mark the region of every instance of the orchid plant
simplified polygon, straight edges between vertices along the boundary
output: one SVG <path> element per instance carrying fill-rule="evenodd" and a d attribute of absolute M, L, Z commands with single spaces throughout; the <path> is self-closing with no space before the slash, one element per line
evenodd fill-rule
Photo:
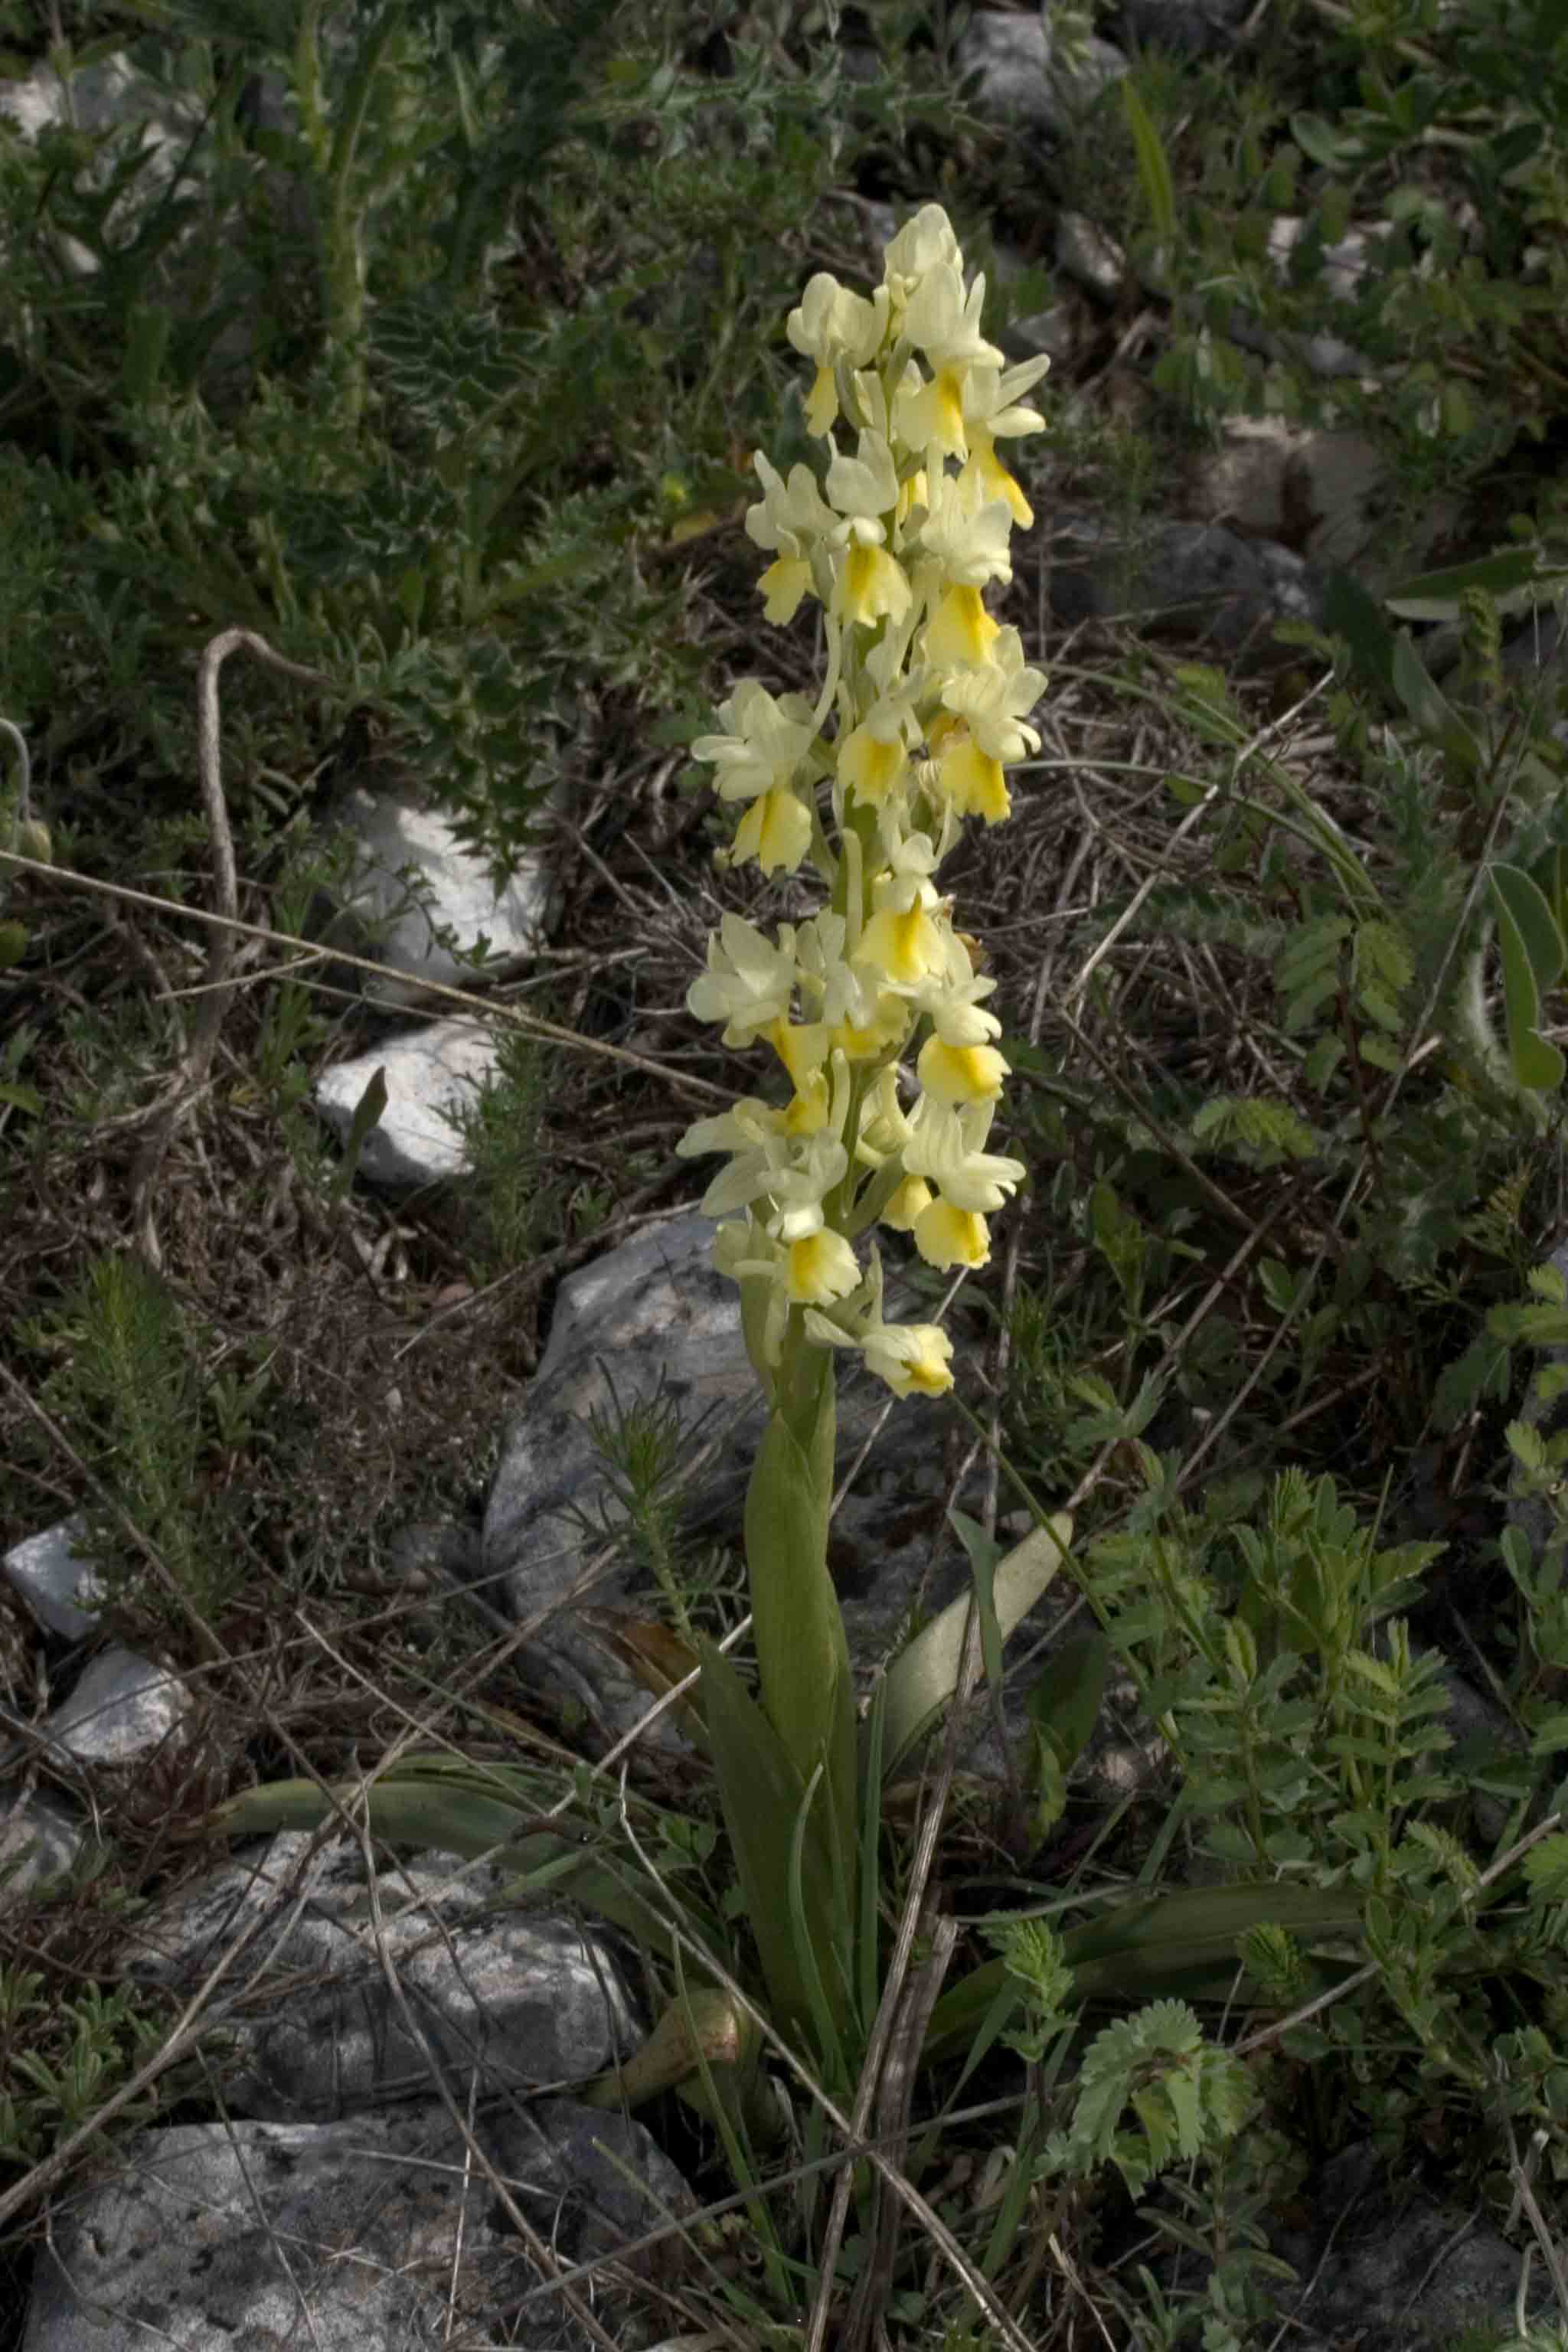
<path fill-rule="evenodd" d="M 829 452 L 821 486 L 803 463 L 784 480 L 762 454 L 748 532 L 772 558 L 761 583 L 769 619 L 787 623 L 810 595 L 822 604 L 826 674 L 816 702 L 741 682 L 696 748 L 741 819 L 724 860 L 821 881 L 823 910 L 768 934 L 733 912 L 724 917 L 688 1003 L 733 1046 L 764 1045 L 784 1069 L 784 1099 L 749 1095 L 686 1132 L 680 1151 L 725 1157 L 706 1194 L 719 1265 L 739 1284 L 745 1343 L 769 1409 L 744 1511 L 760 1702 L 716 1646 L 700 1650 L 700 1712 L 773 2026 L 830 2095 L 856 2083 L 882 2000 L 878 1873 L 881 1783 L 961 1684 L 969 1602 L 961 1600 L 924 1628 L 879 1680 L 864 1726 L 857 1722 L 846 1634 L 826 1558 L 835 1454 L 835 1360 L 848 1349 L 900 1398 L 952 1388 L 952 1344 L 939 1325 L 888 1321 L 877 1229 L 900 1232 L 935 1269 L 983 1267 L 991 1254 L 987 1221 L 1026 1178 L 1023 1162 L 987 1148 L 1007 1068 L 979 958 L 935 880 L 967 817 L 994 825 L 1010 814 L 1005 772 L 1039 743 L 1027 719 L 1046 684 L 983 601 L 988 585 L 1009 579 L 1008 538 L 1032 514 L 997 446 L 1042 427 L 1025 400 L 1047 362 L 1009 369 L 978 331 L 984 280 L 969 283 L 945 213 L 929 205 L 892 239 L 871 298 L 813 277 L 787 331 L 816 369 L 805 414 Z M 363 1815 L 378 1839 L 509 1860 L 514 1893 L 582 1903 L 668 1956 L 676 1995 L 644 2046 L 580 2093 L 600 2105 L 637 2105 L 672 2086 L 717 2124 L 741 2184 L 755 2178 L 743 2135 L 777 2127 L 759 2072 L 761 2011 L 733 1975 L 726 1916 L 689 1899 L 677 1922 L 658 1865 L 629 1835 L 624 1794 L 590 1831 L 556 1829 L 531 1764 L 469 1760 L 440 1751 L 402 1753 L 354 1782 L 280 1781 L 231 1796 L 203 1825 L 231 1836 Z M 1237 1938 L 1264 1922 L 1306 1937 L 1352 1932 L 1361 1897 L 1303 1884 L 1258 1883 L 1133 1897 L 1055 1937 L 1043 1925 L 978 1967 L 934 2000 L 924 2029 L 923 2061 L 987 2048 L 1030 1996 L 1038 2042 L 1068 1980 L 1074 1999 L 1237 1998 Z M 986 1662 L 1070 1555 L 1071 1520 L 1058 1513 L 1004 1559 L 967 1526 Z M 1028 1703 L 1061 1772 L 1085 1743 L 1098 1711 L 1106 1643 L 1070 1644 L 1047 1665 Z M 668 1818 L 668 1852 L 689 1855 L 691 1826 Z M 1098 2074 L 1084 2092 L 1094 2115 L 1112 2115 Z"/>
<path fill-rule="evenodd" d="M 883 282 L 868 299 L 818 273 L 787 321 L 790 342 L 816 366 L 805 417 L 828 451 L 823 483 L 802 463 L 784 479 L 762 452 L 753 460 L 763 495 L 746 515 L 748 535 L 773 557 L 760 582 L 768 620 L 787 624 L 810 596 L 820 603 L 826 671 L 815 703 L 742 679 L 694 751 L 714 768 L 720 799 L 742 812 L 724 863 L 756 862 L 765 876 L 815 870 L 826 898 L 821 913 L 768 934 L 733 912 L 723 918 L 687 1003 L 731 1046 L 765 1045 L 791 1089 L 782 1104 L 753 1095 L 689 1128 L 679 1150 L 727 1155 L 702 1203 L 718 1224 L 715 1263 L 740 1284 L 746 1348 L 770 1408 L 746 1502 L 745 1536 L 762 1707 L 715 1649 L 703 1654 L 703 1698 L 731 1840 L 769 1983 L 783 2015 L 831 2048 L 854 1999 L 853 1933 L 859 1821 L 856 1723 L 846 1637 L 826 1558 L 834 1462 L 836 1350 L 851 1349 L 900 1397 L 952 1388 L 952 1341 L 937 1324 L 888 1322 L 877 1228 L 904 1233 L 931 1267 L 976 1269 L 991 1255 L 987 1220 L 1026 1177 L 1023 1162 L 986 1148 L 1008 1070 L 977 953 L 935 881 L 968 816 L 995 825 L 1010 814 L 1005 771 L 1040 743 L 1027 720 L 1047 683 L 983 601 L 986 587 L 1010 579 L 1009 534 L 1034 518 L 998 446 L 1044 426 L 1024 398 L 1047 369 L 1044 357 L 1009 369 L 980 331 L 984 277 L 969 281 L 947 214 L 928 205 L 887 246 Z"/>

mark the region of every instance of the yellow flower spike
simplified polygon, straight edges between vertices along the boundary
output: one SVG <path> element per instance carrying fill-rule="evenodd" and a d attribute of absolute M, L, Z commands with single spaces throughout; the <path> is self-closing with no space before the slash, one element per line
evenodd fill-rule
<path fill-rule="evenodd" d="M 765 875 L 779 870 L 794 875 L 810 846 L 812 828 L 810 813 L 800 798 L 788 789 L 773 789 L 753 800 L 738 827 L 732 849 L 734 860 L 756 859 Z"/>
<path fill-rule="evenodd" d="M 921 1087 L 938 1102 L 953 1106 L 998 1099 L 1011 1066 L 996 1048 L 984 1045 L 953 1045 L 933 1034 L 922 1047 L 917 1064 L 917 1073 Z"/>
<path fill-rule="evenodd" d="M 860 1286 L 860 1270 L 852 1247 L 842 1235 L 826 1227 L 788 1244 L 785 1290 L 793 1305 L 823 1307 L 847 1295 Z"/>
<path fill-rule="evenodd" d="M 924 1262 L 943 1272 L 956 1265 L 975 1271 L 990 1262 L 989 1233 L 984 1217 L 977 1213 L 957 1210 L 941 1198 L 933 1200 L 916 1218 L 912 1231 L 917 1249 Z"/>

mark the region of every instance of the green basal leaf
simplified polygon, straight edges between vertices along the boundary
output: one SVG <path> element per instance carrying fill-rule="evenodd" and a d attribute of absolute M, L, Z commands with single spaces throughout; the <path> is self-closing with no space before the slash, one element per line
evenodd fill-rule
<path fill-rule="evenodd" d="M 1237 1983 L 1239 1938 L 1254 1927 L 1268 1924 L 1283 1927 L 1306 1948 L 1322 1938 L 1340 1940 L 1361 1932 L 1362 1898 L 1341 1890 L 1329 1892 L 1292 1883 L 1266 1886 L 1205 1887 L 1128 1903 L 1066 1935 L 1062 1946 L 1073 1973 L 1073 1995 L 1079 2000 L 1145 2000 L 1164 1998 L 1261 2000 L 1262 1993 Z M 938 2000 L 925 2045 L 926 2059 L 939 2058 L 966 2045 L 988 2018 L 1007 1978 L 999 1959 L 981 1966 Z"/>
<path fill-rule="evenodd" d="M 1503 550 L 1472 561 L 1416 575 L 1384 596 L 1385 607 L 1403 620 L 1445 622 L 1459 618 L 1467 593 L 1479 590 L 1492 597 L 1505 610 L 1531 601 L 1532 595 L 1561 575 L 1555 570 L 1541 567 L 1535 548 L 1519 547 Z"/>
<path fill-rule="evenodd" d="M 1544 898 L 1528 875 L 1516 868 L 1494 865 L 1488 875 L 1497 918 L 1499 944 L 1503 968 L 1505 1005 L 1510 1053 L 1514 1076 L 1521 1086 L 1542 1092 L 1554 1091 L 1562 1083 L 1565 1064 L 1561 1051 L 1540 1034 L 1542 973 L 1547 974 L 1546 986 L 1555 978 L 1562 961 L 1562 940 Z"/>
<path fill-rule="evenodd" d="M 724 1815 L 750 1920 L 774 2011 L 784 2029 L 796 2032 L 811 2023 L 812 2006 L 797 1955 L 790 1912 L 791 1864 L 806 1786 L 766 1716 L 744 1687 L 730 1661 L 712 1644 L 702 1645 L 702 1692 Z M 836 1942 L 844 1948 L 848 1936 L 837 1934 L 836 1876 L 829 1850 L 826 1807 L 820 1799 L 813 1807 L 800 1842 L 799 1881 L 807 1934 L 830 1998 L 838 1979 L 832 1955 Z"/>
<path fill-rule="evenodd" d="M 1471 731 L 1436 684 L 1405 634 L 1395 639 L 1392 675 L 1393 688 L 1418 730 L 1467 773 L 1473 772 L 1479 762 L 1479 748 Z"/>
<path fill-rule="evenodd" d="M 1101 1707 L 1109 1662 L 1109 1646 L 1102 1634 L 1091 1633 L 1077 1637 L 1052 1653 L 1026 1699 L 1028 1713 L 1062 1770 L 1069 1769 L 1092 1735 Z"/>
<path fill-rule="evenodd" d="M 966 1593 L 952 1602 L 907 1646 L 888 1671 L 884 1748 L 886 1779 L 937 1718 L 958 1685 L 970 1599 Z M 1057 1515 L 1043 1528 L 1037 1528 L 996 1565 L 992 1578 L 992 1600 L 999 1640 L 1004 1643 L 1049 1585 L 1071 1541 L 1072 1521 L 1065 1515 Z"/>
<path fill-rule="evenodd" d="M 657 1950 L 669 1944 L 656 1885 L 632 1871 L 612 1866 L 566 1836 L 519 1834 L 538 1811 L 536 1791 L 519 1781 L 510 1786 L 505 1768 L 471 1766 L 449 1758 L 413 1756 L 369 1782 L 344 1782 L 332 1787 L 300 1779 L 250 1789 L 217 1808 L 205 1825 L 229 1838 L 318 1828 L 337 1815 L 354 1826 L 363 1820 L 373 1838 L 387 1844 L 452 1853 L 472 1859 L 491 1854 L 519 1875 L 509 1884 L 508 1895 L 551 1894 L 595 1911 Z"/>

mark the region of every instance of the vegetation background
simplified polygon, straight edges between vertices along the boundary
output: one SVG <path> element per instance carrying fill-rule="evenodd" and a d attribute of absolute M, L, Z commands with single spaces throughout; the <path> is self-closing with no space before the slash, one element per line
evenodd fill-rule
<path fill-rule="evenodd" d="M 1011 1816 L 949 1811 L 939 1866 L 968 1947 L 1002 1968 L 1016 2001 L 920 2095 L 997 2102 L 931 2192 L 1018 2326 L 1043 2343 L 1074 2314 L 1120 2343 L 1261 2342 L 1285 2307 L 1269 2230 L 1343 2145 L 1515 2226 L 1526 2147 L 1548 2238 L 1561 2211 L 1568 1840 L 1556 1832 L 1568 1652 L 1551 1360 L 1521 1419 L 1540 1349 L 1568 1343 L 1562 1281 L 1537 1271 L 1563 1226 L 1559 1010 L 1568 826 L 1550 604 L 1568 551 L 1568 22 L 1558 0 L 1265 0 L 1208 55 L 1142 47 L 1110 13 L 1050 11 L 1062 47 L 1118 31 L 1132 60 L 1048 151 L 975 110 L 959 6 L 599 0 L 352 5 L 0 5 L 0 69 L 132 58 L 195 126 L 170 168 L 126 130 L 0 133 L 0 712 L 26 740 L 0 793 L 0 1545 L 85 1508 L 116 1634 L 202 1675 L 196 1735 L 133 1779 L 93 1776 L 94 1862 L 0 1916 L 0 2164 L 16 2184 L 155 2047 L 167 2020 L 117 1979 L 124 1917 L 200 1864 L 190 1835 L 216 1802 L 303 1763 L 327 1778 L 385 1748 L 410 1710 L 457 1756 L 515 1752 L 573 1787 L 559 1739 L 444 1590 L 394 1578 L 389 1538 L 410 1521 L 474 1512 L 566 1273 L 694 1184 L 672 1150 L 687 1114 L 658 1071 L 748 1084 L 681 1009 L 711 921 L 756 894 L 710 864 L 721 832 L 687 747 L 740 671 L 796 686 L 816 667 L 809 633 L 763 632 L 744 514 L 751 451 L 811 456 L 784 318 L 813 269 L 875 278 L 883 214 L 943 202 L 973 264 L 1004 247 L 987 327 L 1066 312 L 1006 616 L 1053 678 L 1014 824 L 955 860 L 952 886 L 994 961 L 1033 1192 L 967 1302 L 971 1405 L 1040 1506 L 1073 1505 L 1084 1609 L 1161 1738 L 1162 1769 L 1112 1811 L 1073 1794 L 1083 1711 L 1047 1663 Z M 420 783 L 501 869 L 546 844 L 564 912 L 527 979 L 477 991 L 506 1030 L 500 1071 L 468 1120 L 469 1178 L 395 1201 L 348 1181 L 310 1105 L 314 1079 L 366 1033 L 353 970 L 251 935 L 233 959 L 201 1094 L 171 1128 L 167 1091 L 199 1036 L 214 849 L 196 782 L 195 664 L 236 625 L 309 676 L 230 664 L 221 728 L 239 916 L 286 940 L 310 935 L 347 853 L 331 820 L 349 783 Z M 1058 510 L 1089 509 L 1125 530 L 1173 513 L 1233 415 L 1364 431 L 1388 459 L 1379 594 L 1341 577 L 1321 615 L 1239 652 L 1060 618 Z M 1257 2021 L 1334 1997 L 1214 2074 L 1236 2022 L 1178 1963 L 1084 2025 L 1033 1923 L 1105 1895 L 1290 1879 L 1356 1937 L 1258 1930 L 1224 1956 Z M 737 1565 L 689 1536 L 653 1429 L 608 1431 L 647 1559 L 680 1625 L 735 1619 Z M 793 2325 L 822 2217 L 781 2196 L 773 2255 L 697 2262 L 687 2307 L 748 2341 Z M 894 2343 L 981 2341 L 983 2322 L 910 2236 L 897 2250 L 885 2316 Z M 1120 290 L 1094 299 L 1057 268 L 1057 225 L 1076 212 L 1124 248 Z M 713 1810 L 683 1790 L 677 1832 L 694 1906 L 725 1917 Z M 13 1717 L 36 1719 L 36 1635 L 0 1610 L 0 1675 Z M 1448 1744 L 1442 1653 L 1487 1696 L 1490 1728 Z M 1364 373 L 1322 379 L 1289 355 L 1330 331 L 1366 355 Z M 908 1882 L 916 1830 L 890 1820 L 881 1851 L 889 1922 Z M 1346 299 L 1326 257 L 1369 222 L 1369 267 Z M 6 2257 L 23 2284 L 43 2207 L 25 2203 Z M 705 2194 L 730 2186 L 713 2142 L 681 2147 Z M 1510 1481 L 1541 1504 L 1535 1541 L 1504 1517 Z M 1277 217 L 1303 223 L 1282 276 L 1268 258 Z"/>

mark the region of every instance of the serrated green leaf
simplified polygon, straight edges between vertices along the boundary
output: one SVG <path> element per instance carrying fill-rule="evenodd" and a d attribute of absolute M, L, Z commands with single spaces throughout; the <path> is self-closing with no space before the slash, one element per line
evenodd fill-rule
<path fill-rule="evenodd" d="M 1527 1852 L 1523 1859 L 1526 1878 L 1531 1892 L 1538 1899 L 1559 1902 L 1568 1897 L 1568 1834 L 1559 1833 L 1544 1839 Z"/>

